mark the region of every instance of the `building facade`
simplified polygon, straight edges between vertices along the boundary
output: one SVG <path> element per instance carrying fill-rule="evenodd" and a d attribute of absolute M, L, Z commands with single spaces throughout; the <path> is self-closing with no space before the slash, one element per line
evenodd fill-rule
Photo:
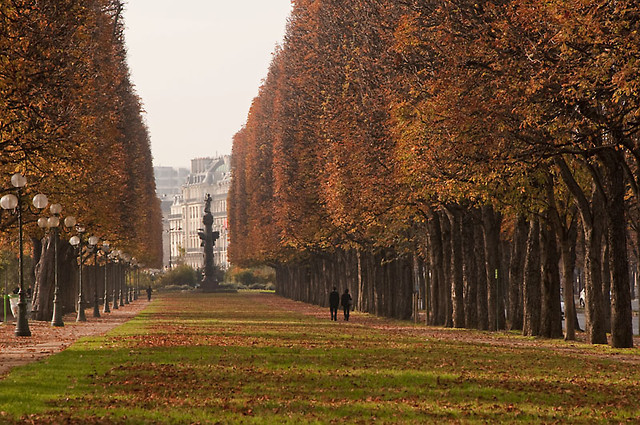
<path fill-rule="evenodd" d="M 169 220 L 169 232 L 170 252 L 173 264 L 179 261 L 198 269 L 204 266 L 204 253 L 198 233 L 204 226 L 202 221 L 204 213 L 205 198 L 208 193 L 212 197 L 211 210 L 214 219 L 213 230 L 219 232 L 220 237 L 214 244 L 214 264 L 223 269 L 227 269 L 229 265 L 227 254 L 228 241 L 227 210 L 227 195 L 230 183 L 230 155 L 213 158 L 196 158 L 191 161 L 191 171 L 181 189 L 180 194 L 174 197 L 170 207 Z"/>
<path fill-rule="evenodd" d="M 162 239 L 163 245 L 163 266 L 169 268 L 172 256 L 170 249 L 172 244 L 171 240 L 173 232 L 181 226 L 171 224 L 170 218 L 172 205 L 175 197 L 181 195 L 181 187 L 186 181 L 189 174 L 189 169 L 161 166 L 157 166 L 153 168 L 156 185 L 156 195 L 160 200 L 163 219 L 163 235 Z"/>

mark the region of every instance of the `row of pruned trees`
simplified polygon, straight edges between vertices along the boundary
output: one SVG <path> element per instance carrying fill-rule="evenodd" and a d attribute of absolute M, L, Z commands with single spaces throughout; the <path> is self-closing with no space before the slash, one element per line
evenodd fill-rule
<path fill-rule="evenodd" d="M 640 11 L 634 2 L 473 1 L 300 0 L 295 2 L 284 43 L 274 56 L 270 71 L 250 110 L 246 126 L 234 136 L 233 181 L 229 200 L 232 262 L 240 263 L 271 263 L 278 271 L 278 292 L 297 299 L 325 305 L 328 289 L 337 283 L 356 292 L 358 309 L 403 318 L 411 316 L 411 293 L 424 291 L 430 324 L 488 329 L 522 329 L 526 335 L 562 336 L 561 292 L 568 318 L 564 337 L 575 339 L 574 273 L 583 270 L 586 293 L 587 338 L 593 343 L 606 343 L 608 331 L 615 347 L 632 347 L 630 253 L 637 265 L 640 145 L 637 133 L 640 122 L 638 41 Z"/>
<path fill-rule="evenodd" d="M 161 210 L 156 196 L 148 132 L 143 117 L 142 107 L 130 80 L 123 35 L 122 0 L 66 0 L 51 2 L 16 0 L 0 2 L 0 172 L 4 177 L 0 183 L 3 192 L 10 190 L 9 176 L 18 171 L 28 178 L 28 193 L 44 192 L 50 201 L 63 204 L 63 216 L 74 215 L 87 230 L 150 266 L 161 264 Z M 35 224 L 36 216 L 27 215 L 26 233 L 34 238 L 33 248 L 43 250 L 34 257 L 44 260 L 36 267 L 36 292 L 52 294 L 52 273 L 43 271 L 52 269 L 52 244 L 48 236 L 40 243 L 42 232 Z M 0 217 L 0 234 L 6 250 L 16 238 L 14 217 L 4 211 Z M 69 268 L 74 257 L 66 253 L 72 249 L 62 240 L 59 249 L 63 284 L 71 284 L 74 275 Z M 70 299 L 66 304 L 72 308 L 74 304 Z"/>

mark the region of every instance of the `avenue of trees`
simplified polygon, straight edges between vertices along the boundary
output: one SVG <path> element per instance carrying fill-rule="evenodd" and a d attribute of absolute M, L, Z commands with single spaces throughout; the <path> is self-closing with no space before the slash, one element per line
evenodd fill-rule
<path fill-rule="evenodd" d="M 640 122 L 640 10 L 633 1 L 532 0 L 494 1 L 295 0 L 284 43 L 274 55 L 269 73 L 252 105 L 244 128 L 235 135 L 233 149 L 233 179 L 229 201 L 232 263 L 242 265 L 269 264 L 277 270 L 277 293 L 297 300 L 325 305 L 331 287 L 350 288 L 358 310 L 405 319 L 412 315 L 412 294 L 419 292 L 426 303 L 428 324 L 483 329 L 519 329 L 526 335 L 562 338 L 561 299 L 567 316 L 564 338 L 574 339 L 577 325 L 573 291 L 586 287 L 586 336 L 591 343 L 606 343 L 610 332 L 612 347 L 632 347 L 631 272 L 638 263 L 640 216 L 640 140 L 637 133 Z"/>
<path fill-rule="evenodd" d="M 24 196 L 29 200 L 37 192 L 45 193 L 51 202 L 63 205 L 62 217 L 73 215 L 87 230 L 87 235 L 96 235 L 150 267 L 159 267 L 162 259 L 160 206 L 156 196 L 148 132 L 142 114 L 142 107 L 130 80 L 123 37 L 122 0 L 62 0 L 58 1 L 0 0 L 0 176 L 0 188 L 3 194 L 12 191 L 10 176 L 17 171 L 23 173 L 28 181 Z M 25 242 L 32 246 L 35 268 L 34 306 L 39 320 L 50 320 L 53 291 L 53 238 L 35 225 L 38 215 L 25 212 Z M 60 282 L 66 308 L 73 309 L 75 302 L 75 257 L 66 235 L 61 235 L 59 244 Z M 0 211 L 0 249 L 17 254 L 16 217 L 6 211 Z M 39 216 L 50 216 L 48 209 Z"/>

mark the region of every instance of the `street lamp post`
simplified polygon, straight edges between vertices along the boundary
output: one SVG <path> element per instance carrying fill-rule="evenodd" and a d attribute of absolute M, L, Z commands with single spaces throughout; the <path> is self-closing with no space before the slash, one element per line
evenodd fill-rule
<path fill-rule="evenodd" d="M 130 262 L 129 264 L 130 258 L 128 254 L 123 254 L 124 266 L 124 301 L 125 305 L 130 304 Z"/>
<path fill-rule="evenodd" d="M 110 247 L 109 242 L 105 241 L 102 245 L 102 251 L 104 254 L 105 263 L 104 268 L 104 304 L 103 313 L 109 313 L 111 312 L 110 308 L 110 304 L 108 286 L 108 270 Z"/>
<path fill-rule="evenodd" d="M 114 267 L 113 280 L 113 309 L 115 310 L 119 309 L 119 288 L 120 284 L 119 273 L 119 250 L 111 251 L 111 256 L 113 260 Z"/>
<path fill-rule="evenodd" d="M 137 300 L 139 295 L 138 280 L 138 265 L 135 256 L 132 260 L 134 270 L 133 281 L 133 300 Z"/>
<path fill-rule="evenodd" d="M 15 173 L 11 178 L 11 183 L 16 189 L 16 195 L 12 194 L 4 195 L 0 200 L 0 207 L 6 210 L 12 210 L 16 212 L 18 225 L 19 241 L 19 290 L 18 315 L 15 332 L 15 336 L 32 336 L 28 325 L 26 295 L 24 288 L 23 257 L 22 204 L 22 189 L 26 186 L 27 180 L 21 173 Z M 41 209 L 45 208 L 48 203 L 47 197 L 42 194 L 36 194 L 33 199 L 33 203 L 36 208 Z"/>
<path fill-rule="evenodd" d="M 98 267 L 97 258 L 98 250 L 99 238 L 95 236 L 90 236 L 88 242 L 88 246 L 90 250 L 94 255 L 94 294 L 93 317 L 98 318 L 100 317 L 99 305 L 98 286 Z"/>
<path fill-rule="evenodd" d="M 124 305 L 124 300 L 123 273 L 123 267 L 122 250 L 116 250 L 113 254 L 117 266 L 115 278 L 115 283 L 116 289 L 114 301 L 114 308 L 123 307 Z"/>
<path fill-rule="evenodd" d="M 126 263 L 125 264 L 124 274 L 125 290 L 125 305 L 126 305 L 130 304 L 131 300 L 131 283 L 130 264 Z"/>
<path fill-rule="evenodd" d="M 47 219 L 43 217 L 38 220 L 38 225 L 42 228 L 52 229 L 53 233 L 54 257 L 54 288 L 53 311 L 51 325 L 58 327 L 63 327 L 64 323 L 62 317 L 62 310 L 60 296 L 58 265 L 58 250 L 59 236 L 60 214 L 63 207 L 58 203 L 50 205 L 50 211 L 53 215 Z M 75 217 L 71 216 L 67 216 L 64 220 L 65 227 L 70 228 L 74 226 L 76 222 Z"/>
<path fill-rule="evenodd" d="M 124 263 L 123 253 L 120 250 L 119 255 L 119 259 L 120 271 L 119 275 L 120 283 L 120 307 L 125 307 L 126 289 L 126 269 Z"/>
<path fill-rule="evenodd" d="M 83 322 L 87 321 L 86 316 L 84 311 L 83 300 L 82 276 L 83 266 L 82 250 L 83 246 L 82 236 L 85 231 L 84 227 L 77 227 L 76 230 L 78 235 L 73 236 L 70 240 L 70 244 L 77 248 L 79 260 L 79 270 L 78 277 L 79 281 L 78 302 L 77 322 Z"/>

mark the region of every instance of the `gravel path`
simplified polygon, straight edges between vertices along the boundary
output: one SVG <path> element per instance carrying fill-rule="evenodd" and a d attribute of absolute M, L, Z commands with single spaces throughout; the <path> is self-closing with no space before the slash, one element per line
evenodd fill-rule
<path fill-rule="evenodd" d="M 139 299 L 107 314 L 101 313 L 101 318 L 92 318 L 92 308 L 86 308 L 87 322 L 75 322 L 76 314 L 72 313 L 64 317 L 65 327 L 52 327 L 49 322 L 29 321 L 29 326 L 32 337 L 15 337 L 15 322 L 10 320 L 5 324 L 0 321 L 0 380 L 14 367 L 35 361 L 63 350 L 81 337 L 104 334 L 115 327 L 131 319 L 149 304 L 145 299 Z"/>

